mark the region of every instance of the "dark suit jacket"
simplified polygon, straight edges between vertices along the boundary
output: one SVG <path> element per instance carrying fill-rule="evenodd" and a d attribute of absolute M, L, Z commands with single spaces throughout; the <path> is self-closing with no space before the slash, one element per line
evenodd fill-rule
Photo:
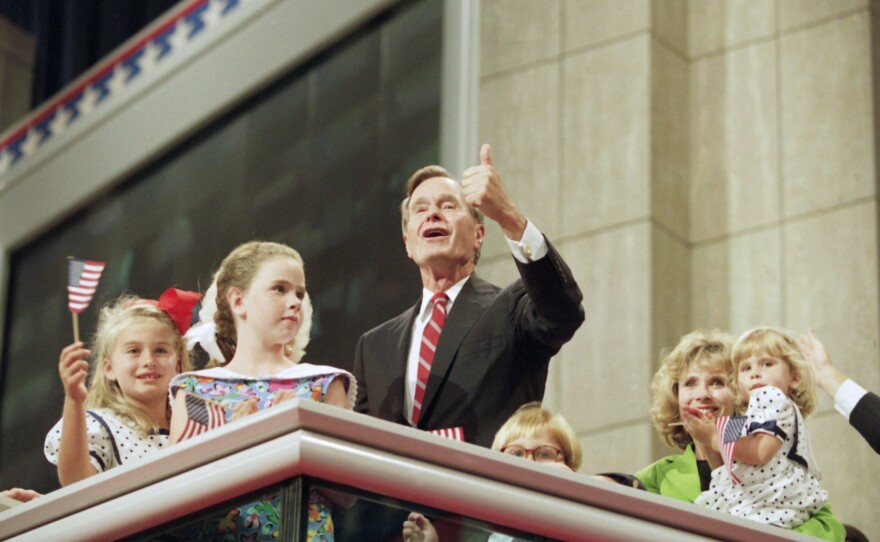
<path fill-rule="evenodd" d="M 418 427 L 426 430 L 463 426 L 466 441 L 489 447 L 495 433 L 511 414 L 522 404 L 543 399 L 550 358 L 572 337 L 584 319 L 581 293 L 568 267 L 552 246 L 548 245 L 548 255 L 527 265 L 516 262 L 521 278 L 502 290 L 472 274 L 452 305 L 438 343 L 429 377 Z M 355 410 L 398 423 L 408 424 L 404 410 L 405 376 L 413 324 L 421 303 L 420 298 L 413 307 L 365 334 L 359 339 L 353 371 L 358 383 L 358 395 Z"/>
<path fill-rule="evenodd" d="M 853 427 L 856 428 L 876 452 L 880 455 L 880 397 L 870 391 L 866 395 L 861 398 L 854 408 L 850 415 L 850 422 Z"/>

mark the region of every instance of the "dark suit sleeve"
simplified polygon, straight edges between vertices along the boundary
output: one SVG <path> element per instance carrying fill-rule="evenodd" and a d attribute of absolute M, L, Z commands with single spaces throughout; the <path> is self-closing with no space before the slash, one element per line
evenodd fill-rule
<path fill-rule="evenodd" d="M 361 336 L 358 342 L 356 350 L 356 358 L 352 372 L 358 385 L 358 391 L 354 409 L 355 412 L 368 413 L 368 404 L 367 387 L 365 377 L 363 354 L 363 348 L 364 336 Z"/>
<path fill-rule="evenodd" d="M 526 292 L 528 296 L 520 301 L 520 325 L 536 350 L 545 350 L 550 355 L 554 355 L 574 334 L 586 317 L 582 304 L 583 296 L 570 269 L 561 256 L 546 238 L 548 253 L 540 259 L 526 264 L 516 261 L 517 266 Z"/>
<path fill-rule="evenodd" d="M 865 439 L 876 452 L 880 455 L 880 397 L 872 392 L 869 392 L 861 398 L 854 408 L 850 415 L 850 423 Z"/>

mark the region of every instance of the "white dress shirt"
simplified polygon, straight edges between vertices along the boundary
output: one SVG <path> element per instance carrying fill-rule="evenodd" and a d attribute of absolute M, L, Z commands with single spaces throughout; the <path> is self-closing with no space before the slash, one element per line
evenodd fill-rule
<path fill-rule="evenodd" d="M 850 414 L 856 405 L 868 391 L 850 379 L 847 379 L 839 388 L 835 395 L 835 409 L 843 415 L 849 420 Z"/>

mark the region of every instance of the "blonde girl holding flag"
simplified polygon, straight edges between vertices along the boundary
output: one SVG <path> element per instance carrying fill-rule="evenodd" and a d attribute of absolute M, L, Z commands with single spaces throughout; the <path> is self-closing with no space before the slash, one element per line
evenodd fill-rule
<path fill-rule="evenodd" d="M 696 413 L 683 413 L 682 420 L 695 441 L 706 442 L 724 457 L 725 466 L 713 471 L 710 487 L 695 500 L 696 504 L 744 518 L 789 529 L 799 526 L 825 506 L 829 494 L 820 485 L 820 474 L 811 450 L 809 435 L 803 419 L 815 410 L 817 400 L 811 373 L 793 335 L 781 330 L 764 327 L 747 331 L 733 344 L 732 357 L 738 393 L 739 408 L 745 412 L 745 417 L 714 420 Z"/>
<path fill-rule="evenodd" d="M 188 352 L 182 335 L 187 329 L 200 294 L 170 288 L 156 301 L 126 295 L 102 309 L 91 352 L 82 342 L 75 342 L 62 350 L 59 361 L 59 374 L 65 390 L 62 418 L 47 435 L 44 450 L 47 459 L 58 467 L 59 482 L 64 486 L 152 453 L 167 446 L 170 415 L 168 388 L 172 377 L 191 368 Z M 92 376 L 87 388 L 89 371 Z"/>

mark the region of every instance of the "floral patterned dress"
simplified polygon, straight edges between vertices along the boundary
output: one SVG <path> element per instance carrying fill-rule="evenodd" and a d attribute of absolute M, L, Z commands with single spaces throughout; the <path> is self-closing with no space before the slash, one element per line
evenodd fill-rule
<path fill-rule="evenodd" d="M 347 409 L 353 408 L 356 388 L 354 377 L 349 373 L 333 367 L 301 364 L 277 374 L 265 377 L 245 376 L 223 368 L 215 368 L 180 374 L 171 381 L 170 390 L 172 398 L 179 389 L 218 402 L 226 409 L 227 420 L 231 417 L 233 407 L 254 396 L 258 399 L 257 405 L 260 410 L 272 406 L 278 392 L 284 389 L 293 391 L 298 398 L 322 402 L 331 383 L 337 378 L 342 377 L 347 389 Z M 266 494 L 258 501 L 241 506 L 217 518 L 196 525 L 197 533 L 187 529 L 186 538 L 192 540 L 204 540 L 228 542 L 243 540 L 278 540 L 282 528 L 279 514 L 280 496 L 276 494 Z M 332 504 L 319 491 L 311 490 L 308 501 L 308 540 L 333 542 Z"/>

